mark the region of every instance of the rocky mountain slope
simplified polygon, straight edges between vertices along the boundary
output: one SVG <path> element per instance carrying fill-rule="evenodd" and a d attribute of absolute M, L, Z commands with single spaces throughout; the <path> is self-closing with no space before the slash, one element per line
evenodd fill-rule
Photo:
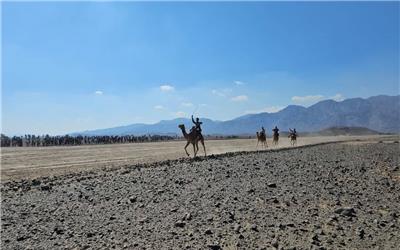
<path fill-rule="evenodd" d="M 383 95 L 371 97 L 366 99 L 358 98 L 349 99 L 339 102 L 332 100 L 325 100 L 317 103 L 307 108 L 301 106 L 291 105 L 280 111 L 275 113 L 265 113 L 245 115 L 229 121 L 215 121 L 208 119 L 202 118 L 204 134 L 236 135 L 243 134 L 254 134 L 262 125 L 270 131 L 275 125 L 285 131 L 294 127 L 300 132 L 314 132 L 331 127 L 363 127 L 381 132 L 400 132 L 400 96 L 385 96 Z M 74 134 L 97 135 L 109 135 L 132 134 L 138 135 L 147 134 L 181 134 L 177 126 L 183 122 L 189 129 L 192 125 L 189 119 L 180 118 L 178 119 L 161 121 L 155 124 L 136 124 L 119 127 L 80 132 Z"/>

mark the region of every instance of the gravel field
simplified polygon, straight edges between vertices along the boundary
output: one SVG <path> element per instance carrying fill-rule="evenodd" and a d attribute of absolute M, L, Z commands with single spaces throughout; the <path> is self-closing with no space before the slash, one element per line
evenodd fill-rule
<path fill-rule="evenodd" d="M 162 162 L 92 170 L 30 180 L 19 180 L 4 182 L 1 187 L 2 212 L 1 249 L 255 249 L 400 249 L 400 175 L 399 164 L 400 150 L 398 141 L 377 142 L 339 143 L 270 151 L 229 153 L 205 158 L 168 160 Z"/>

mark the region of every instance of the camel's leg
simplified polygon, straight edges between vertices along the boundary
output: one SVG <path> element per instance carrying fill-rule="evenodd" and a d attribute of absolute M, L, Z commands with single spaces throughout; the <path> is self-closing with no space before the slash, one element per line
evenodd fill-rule
<path fill-rule="evenodd" d="M 187 156 L 191 156 L 190 155 L 187 151 L 187 148 L 190 143 L 191 142 L 187 142 L 186 146 L 184 148 L 187 155 Z"/>
<path fill-rule="evenodd" d="M 196 148 L 196 144 L 194 143 L 192 143 L 194 152 L 194 157 L 196 157 L 197 153 Z"/>
<path fill-rule="evenodd" d="M 197 140 L 195 146 L 196 144 L 196 154 L 197 154 L 199 150 L 198 142 Z"/>
<path fill-rule="evenodd" d="M 258 149 L 259 141 L 258 139 L 257 142 L 256 149 Z"/>
<path fill-rule="evenodd" d="M 205 144 L 204 143 L 204 139 L 201 139 L 201 144 L 202 144 L 205 155 L 206 156 L 207 156 L 206 151 Z"/>

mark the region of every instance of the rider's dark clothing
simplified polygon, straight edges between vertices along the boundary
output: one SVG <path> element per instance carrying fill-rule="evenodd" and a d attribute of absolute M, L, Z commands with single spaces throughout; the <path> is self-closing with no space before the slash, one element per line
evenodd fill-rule
<path fill-rule="evenodd" d="M 193 118 L 193 115 L 192 117 L 192 121 L 194 125 L 195 123 L 195 128 L 200 134 L 202 131 L 201 127 L 202 121 L 201 123 L 197 117 L 196 122 Z"/>
<path fill-rule="evenodd" d="M 273 129 L 272 130 L 274 133 L 275 134 L 279 135 L 279 129 L 276 127 Z"/>

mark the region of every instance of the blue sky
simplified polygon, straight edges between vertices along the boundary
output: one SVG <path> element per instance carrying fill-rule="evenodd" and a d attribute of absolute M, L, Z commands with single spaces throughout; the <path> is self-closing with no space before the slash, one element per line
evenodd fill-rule
<path fill-rule="evenodd" d="M 75 2 L 11 3 L 2 3 L 2 132 L 8 134 L 33 133 L 55 134 L 138 123 L 151 123 L 183 116 L 188 117 L 192 114 L 218 120 L 225 120 L 249 113 L 274 112 L 290 104 L 307 106 L 327 98 L 339 99 L 355 97 L 367 97 L 379 94 L 399 95 L 399 2 L 307 2 L 269 2 L 171 3 Z"/>

